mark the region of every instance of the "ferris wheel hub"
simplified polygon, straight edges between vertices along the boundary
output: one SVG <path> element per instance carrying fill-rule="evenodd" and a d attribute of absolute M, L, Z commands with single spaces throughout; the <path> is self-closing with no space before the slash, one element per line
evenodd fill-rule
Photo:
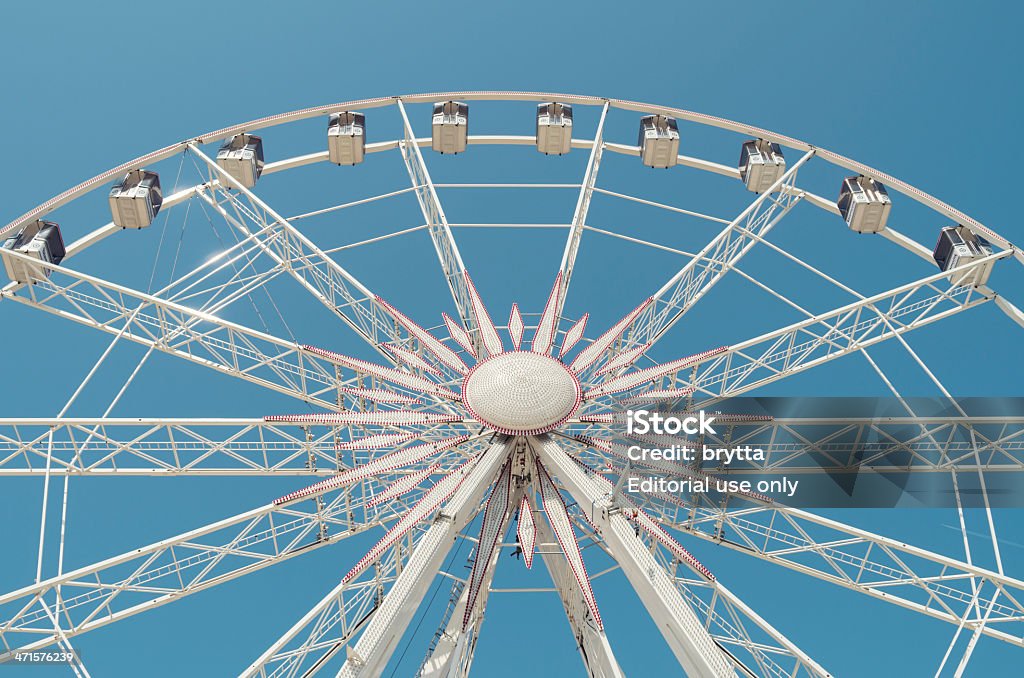
<path fill-rule="evenodd" d="M 478 420 L 500 432 L 512 435 L 533 435 L 553 430 L 570 418 L 580 405 L 582 393 L 580 384 L 575 374 L 562 363 L 547 355 L 524 351 L 513 351 L 495 355 L 477 364 L 467 375 L 463 384 L 463 398 L 466 406 Z"/>

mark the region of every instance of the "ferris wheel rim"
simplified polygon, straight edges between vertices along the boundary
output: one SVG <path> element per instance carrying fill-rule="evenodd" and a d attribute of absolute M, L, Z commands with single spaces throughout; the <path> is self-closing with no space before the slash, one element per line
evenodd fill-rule
<path fill-rule="evenodd" d="M 889 174 L 835 152 L 783 134 L 726 118 L 679 108 L 615 98 L 551 92 L 489 90 L 464 90 L 365 98 L 308 107 L 262 117 L 215 130 L 168 145 L 116 166 L 74 186 L 42 203 L 0 228 L 1 234 L 36 219 L 126 173 L 185 151 L 191 145 L 222 141 L 237 134 L 256 131 L 352 108 L 372 109 L 402 103 L 431 103 L 438 99 L 461 98 L 471 101 L 556 101 L 573 104 L 601 106 L 642 113 L 668 115 L 690 122 L 757 137 L 802 151 L 814 151 L 817 156 L 837 166 L 882 182 L 888 187 L 959 223 L 981 231 L 1000 248 L 1012 250 L 1017 258 L 1024 263 L 1024 255 L 1008 240 L 972 217 L 941 200 Z"/>
<path fill-rule="evenodd" d="M 476 100 L 534 101 L 552 99 L 564 100 L 568 103 L 581 103 L 587 105 L 603 105 L 607 108 L 612 102 L 616 103 L 615 107 L 627 110 L 639 110 L 645 112 L 665 112 L 679 115 L 681 109 L 671 109 L 617 100 L 602 99 L 564 95 L 527 92 L 450 92 L 446 93 L 411 95 L 404 97 L 395 97 L 364 100 L 311 108 L 259 119 L 243 125 L 224 129 L 174 145 L 139 158 L 134 161 L 119 166 L 91 180 L 97 183 L 81 193 L 92 190 L 110 178 L 114 178 L 122 172 L 133 169 L 132 163 L 140 163 L 151 162 L 159 154 L 172 149 L 165 157 L 169 157 L 180 150 L 187 150 L 198 144 L 212 142 L 230 136 L 234 133 L 254 130 L 316 116 L 343 107 L 351 107 L 370 108 L 394 103 L 401 107 L 402 103 L 426 103 L 439 98 L 450 97 L 455 97 Z M 533 143 L 534 137 L 516 137 L 505 135 L 486 137 L 477 137 L 478 143 L 505 143 L 525 145 Z M 734 123 L 741 128 L 732 131 L 739 131 L 754 135 L 763 136 L 770 139 L 778 139 L 782 143 L 790 147 L 800 147 L 791 145 L 804 143 L 785 137 L 780 137 L 754 127 L 744 126 Z M 299 166 L 303 159 L 312 156 L 299 156 L 281 162 L 281 170 Z M 55 209 L 59 204 L 49 204 L 59 200 L 68 193 L 66 192 L 35 209 Z M 580 147 L 586 147 L 593 148 L 597 146 L 597 139 L 590 141 L 580 140 Z M 868 174 L 877 177 L 891 185 L 895 180 L 880 173 Z M 413 139 L 416 147 L 429 144 L 429 140 Z M 823 154 L 821 150 L 808 145 L 806 148 L 809 153 Z M 982 572 L 991 579 L 999 581 L 993 573 L 979 569 L 978 572 Z M 397 145 L 398 141 L 392 142 L 379 142 L 383 145 L 379 150 L 387 150 L 384 146 Z M 724 123 L 729 122 L 712 116 L 705 116 L 711 119 Z M 953 213 L 960 214 L 944 203 L 940 204 Z M 14 224 L 32 218 L 30 213 Z M 950 559 L 950 563 L 956 566 L 963 565 L 958 561 Z M 1002 257 L 1009 256 L 1011 252 L 1001 252 L 998 256 Z M 984 228 L 972 220 L 968 221 L 964 218 L 963 222 L 976 224 L 980 228 Z M 931 277 L 939 280 L 944 274 L 936 274 Z M 1009 583 L 1015 583 L 1017 580 L 1004 579 Z M 600 141 L 606 148 L 610 142 Z M 710 122 L 696 121 L 705 124 L 714 124 Z M 788 139 L 792 144 L 787 143 L 782 139 Z M 874 538 L 869 532 L 863 533 Z M 78 196 L 71 196 L 68 200 L 73 199 Z M 808 515 L 818 518 L 814 513 Z M 724 124 L 714 126 L 724 127 Z M 630 108 L 634 106 L 643 108 Z M 696 116 L 702 114 L 690 114 Z M 798 511 L 793 515 L 799 515 Z M 930 207 L 935 207 L 924 203 Z"/>

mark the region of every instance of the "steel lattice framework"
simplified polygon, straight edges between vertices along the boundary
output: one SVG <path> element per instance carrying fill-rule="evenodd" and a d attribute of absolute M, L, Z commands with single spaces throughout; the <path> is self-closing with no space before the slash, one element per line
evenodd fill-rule
<path fill-rule="evenodd" d="M 219 253 L 153 292 L 77 269 L 78 255 L 112 237 L 131 238 L 111 221 L 76 239 L 58 266 L 3 248 L 3 263 L 46 271 L 32 279 L 6 282 L 0 297 L 114 337 L 83 385 L 120 341 L 141 346 L 146 353 L 105 414 L 93 417 L 64 416 L 80 389 L 56 417 L 0 418 L 0 475 L 44 478 L 43 529 L 50 478 L 68 479 L 79 476 L 305 476 L 312 484 L 237 514 L 74 570 L 43 577 L 43 535 L 36 582 L 0 595 L 0 662 L 18 651 L 70 644 L 75 637 L 366 532 L 382 533 L 364 557 L 345 559 L 348 574 L 323 586 L 326 595 L 240 670 L 246 676 L 306 676 L 325 669 L 347 677 L 380 675 L 390 665 L 429 589 L 442 579 L 452 591 L 416 675 L 455 677 L 469 674 L 502 550 L 514 548 L 529 568 L 538 554 L 564 611 L 587 676 L 623 676 L 592 582 L 613 574 L 632 587 L 683 671 L 692 676 L 828 676 L 828 669 L 742 600 L 684 546 L 687 540 L 706 541 L 947 623 L 955 631 L 940 672 L 956 647 L 961 675 L 981 637 L 1024 646 L 1024 581 L 956 556 L 940 554 L 750 493 L 715 501 L 703 495 L 625 494 L 620 485 L 630 466 L 614 436 L 623 399 L 675 401 L 697 408 L 744 394 L 852 354 L 862 354 L 901 403 L 900 393 L 867 352 L 883 342 L 902 345 L 947 397 L 945 389 L 903 336 L 988 303 L 1024 327 L 1024 312 L 975 276 L 1024 254 L 983 224 L 893 177 L 829 151 L 759 128 L 684 110 L 613 99 L 537 92 L 452 92 L 349 101 L 264 118 L 188 139 L 114 168 L 53 198 L 0 230 L 6 235 L 133 171 L 181 156 L 195 163 L 197 181 L 165 196 L 162 211 L 198 209 L 233 235 Z M 801 188 L 800 177 L 815 163 L 861 174 L 990 240 L 993 253 L 868 296 L 859 294 L 768 240 L 789 214 L 804 209 L 839 215 L 838 204 Z M 785 418 L 732 421 L 707 444 L 758 444 L 766 457 L 735 472 L 850 473 L 866 462 L 878 473 L 978 474 L 1024 472 L 1024 417 L 918 417 L 878 419 Z M 204 146 L 335 112 L 392 107 L 399 122 L 390 140 L 365 143 L 365 154 L 398 154 L 411 182 L 384 194 L 287 218 Z M 422 151 L 437 140 L 415 133 L 415 105 L 453 100 L 558 103 L 595 109 L 594 135 L 570 143 L 588 154 L 583 177 L 570 184 L 435 184 Z M 642 148 L 606 138 L 610 115 L 660 115 L 778 144 L 800 155 L 731 219 L 617 192 L 597 184 L 607 154 L 640 156 Z M 566 223 L 563 255 L 546 300 L 498 319 L 471 278 L 454 234 L 460 227 L 516 225 L 451 223 L 439 197 L 445 188 L 569 188 L 579 193 Z M 109 413 L 153 351 L 303 402 L 310 411 L 250 418 L 116 418 Z M 685 255 L 686 261 L 617 322 L 592 334 L 586 320 L 564 315 L 587 231 Z M 424 329 L 338 262 L 333 253 L 425 230 L 451 299 L 437 326 Z M 806 317 L 764 333 L 677 359 L 655 361 L 655 347 L 722 279 L 746 279 Z M 342 323 L 343 341 L 323 347 L 226 320 L 223 312 L 268 290 L 277 278 L 288 279 Z M 589 219 L 597 194 L 715 223 L 718 231 L 691 253 L 598 228 Z M 316 243 L 301 220 L 405 194 L 417 201 L 419 226 L 331 249 Z M 739 267 L 754 248 L 774 250 L 856 298 L 830 310 L 808 311 Z M 326 162 L 330 152 L 320 151 L 261 164 L 262 177 Z M 491 131 L 465 137 L 469 146 L 534 146 L 539 138 Z M 738 181 L 737 168 L 680 154 L 670 163 Z M 931 261 L 931 250 L 887 225 L 879 235 L 905 252 Z M 462 576 L 445 569 L 454 544 L 472 542 L 471 561 Z M 615 564 L 594 572 L 594 552 Z M 678 471 L 653 464 L 646 470 L 671 476 Z M 72 672 L 89 674 L 78 658 Z"/>

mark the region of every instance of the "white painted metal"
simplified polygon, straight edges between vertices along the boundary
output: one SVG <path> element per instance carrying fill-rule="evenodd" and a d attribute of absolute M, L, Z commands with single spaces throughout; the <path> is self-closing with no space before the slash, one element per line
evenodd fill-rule
<path fill-rule="evenodd" d="M 502 353 L 503 348 L 501 339 L 483 301 L 468 274 L 464 274 L 465 282 L 468 291 L 476 327 L 478 331 L 478 346 L 476 351 L 477 357 L 484 358 Z"/>
<path fill-rule="evenodd" d="M 556 317 L 561 314 L 575 265 L 584 226 L 586 222 L 604 149 L 603 131 L 609 108 L 607 102 L 602 109 L 581 187 L 559 270 L 561 285 L 558 295 L 554 295 Z"/>
<path fill-rule="evenodd" d="M 730 347 L 726 351 L 699 362 L 693 378 L 678 376 L 667 384 L 678 386 L 691 386 L 715 398 L 733 396 L 880 342 L 992 300 L 991 293 L 981 288 L 944 286 L 950 275 L 963 274 L 975 266 L 983 266 L 1011 255 L 1008 250 L 944 273 L 940 273 L 851 304 Z"/>
<path fill-rule="evenodd" d="M 462 620 L 462 630 L 466 631 L 473 622 L 480 601 L 481 591 L 490 579 L 489 573 L 494 554 L 501 549 L 499 545 L 505 534 L 515 494 L 513 486 L 512 473 L 513 460 L 510 456 L 498 476 L 484 509 L 476 547 L 475 557 L 466 588 L 467 598 Z"/>
<path fill-rule="evenodd" d="M 594 525 L 602 536 L 685 672 L 690 676 L 734 676 L 731 662 L 700 623 L 693 611 L 682 599 L 673 582 L 655 563 L 654 558 L 635 534 L 634 529 L 612 503 L 611 498 L 603 493 L 557 443 L 545 436 L 531 439 L 531 448 L 541 461 L 549 467 L 577 503 L 589 522 Z"/>
<path fill-rule="evenodd" d="M 192 475 L 287 476 L 333 475 L 356 461 L 336 454 L 336 427 L 325 421 L 290 424 L 254 419 L 0 418 L 0 475 L 43 475 L 48 455 L 52 460 L 51 474 L 112 477 Z M 733 465 L 732 473 L 775 471 L 791 474 L 855 472 L 859 467 L 850 463 L 854 440 L 859 440 L 860 464 L 870 464 L 874 473 L 931 472 L 977 472 L 974 451 L 980 452 L 984 473 L 1024 472 L 1024 417 L 914 418 L 891 417 L 879 419 L 792 418 L 730 423 L 719 436 L 707 436 L 708 444 L 756 445 L 765 451 L 765 461 Z M 428 431 L 439 437 L 466 430 L 459 424 L 451 428 L 431 426 Z M 614 423 L 588 420 L 594 436 L 613 429 Z M 976 433 L 978 445 L 968 442 L 968 428 Z M 904 464 L 890 461 L 903 451 Z M 922 427 L 911 435 L 907 433 L 911 424 Z M 579 417 L 566 423 L 578 425 Z"/>
<path fill-rule="evenodd" d="M 797 171 L 815 154 L 810 150 L 762 193 L 657 292 L 652 303 L 631 326 L 626 337 L 627 347 L 655 343 L 741 259 L 756 243 L 758 238 L 768 233 L 804 197 L 794 188 Z"/>
<path fill-rule="evenodd" d="M 683 598 L 691 607 L 718 645 L 728 652 L 738 671 L 744 675 L 829 677 L 829 673 L 785 636 L 752 610 L 716 579 L 703 575 L 682 577 L 677 571 L 680 563 L 673 548 L 665 548 L 665 544 L 644 529 L 637 529 L 637 535 L 654 556 L 658 566 L 672 579 Z M 633 504 L 627 501 L 619 504 L 628 515 L 632 515 Z M 582 516 L 577 521 L 582 530 L 589 524 Z M 598 546 L 614 557 L 605 543 L 598 542 Z"/>
<path fill-rule="evenodd" d="M 367 513 L 361 508 L 373 486 L 359 484 L 332 490 L 323 501 L 306 508 L 306 504 L 286 507 L 271 503 L 224 520 L 131 551 L 0 596 L 0 647 L 32 650 L 57 641 L 56 633 L 42 607 L 43 602 L 53 607 L 65 636 L 72 637 L 154 608 L 382 524 L 399 517 L 420 495 L 416 492 Z M 58 586 L 65 590 L 59 600 L 53 596 Z M 399 476 L 393 473 L 380 476 L 384 482 Z M 1 651 L 0 662 L 11 652 Z M 122 592 L 131 592 L 131 596 L 120 597 Z"/>
<path fill-rule="evenodd" d="M 454 587 L 462 591 L 453 605 L 450 601 L 450 614 L 443 628 L 438 630 L 433 646 L 420 668 L 417 678 L 466 678 L 470 673 L 476 646 L 483 620 L 482 614 L 474 614 L 474 620 L 468 629 L 463 629 L 463 619 L 466 614 L 470 589 L 461 581 L 456 581 Z M 480 608 L 486 605 L 490 593 L 489 589 L 501 550 L 494 548 L 487 570 L 481 583 L 476 605 Z"/>
<path fill-rule="evenodd" d="M 554 344 L 557 331 L 559 309 L 561 304 L 558 297 L 562 294 L 562 283 L 563 275 L 561 271 L 556 275 L 555 280 L 534 334 L 531 344 L 531 351 L 545 355 L 549 355 Z"/>
<path fill-rule="evenodd" d="M 189 149 L 215 172 L 220 181 L 210 181 L 211 196 L 204 191 L 200 193 L 226 220 L 256 242 L 264 252 L 301 284 L 318 300 L 332 311 L 389 361 L 395 361 L 382 345 L 387 342 L 409 344 L 411 339 L 380 299 L 271 207 L 207 156 L 194 143 Z M 249 217 L 233 216 L 213 198 L 219 194 L 223 200 L 237 208 L 244 208 L 237 195 L 225 191 L 226 185 L 234 188 L 248 201 L 250 208 L 235 211 Z"/>
<path fill-rule="evenodd" d="M 776 504 L 764 505 L 748 502 L 725 508 L 704 503 L 688 508 L 675 507 L 667 502 L 652 501 L 645 507 L 658 516 L 662 523 L 738 551 L 953 624 L 963 624 L 971 630 L 983 627 L 981 633 L 1024 647 L 1021 630 L 1024 619 L 1024 582 L 892 539 L 808 512 Z M 974 595 L 971 591 L 972 584 L 978 586 L 977 603 L 983 608 L 991 604 L 993 609 L 987 623 L 972 614 Z"/>
<path fill-rule="evenodd" d="M 583 374 L 596 408 L 614 391 L 644 390 L 630 397 L 685 396 L 695 389 L 705 403 L 760 386 L 908 331 L 993 299 L 1010 318 L 1024 325 L 1020 310 L 985 286 L 957 286 L 1009 255 L 1024 259 L 1008 242 L 946 205 L 890 177 L 802 142 L 709 116 L 626 101 L 535 93 L 483 92 L 421 95 L 330 105 L 332 111 L 396 105 L 404 122 L 404 138 L 364 146 L 366 154 L 400 149 L 427 224 L 336 249 L 355 247 L 423 228 L 429 229 L 462 322 L 446 322 L 458 354 L 368 291 L 249 190 L 256 176 L 235 180 L 200 153 L 213 172 L 207 182 L 169 195 L 163 208 L 198 198 L 245 236 L 222 263 L 201 266 L 168 288 L 169 297 L 146 295 L 62 267 L 42 266 L 54 278 L 28 286 L 12 281 L 0 295 L 333 410 L 350 410 L 253 420 L 138 420 L 136 435 L 122 436 L 116 420 L 0 421 L 0 472 L 72 474 L 234 472 L 340 474 L 261 509 L 40 584 L 0 598 L 1 639 L 33 633 L 33 648 L 56 642 L 278 561 L 344 534 L 398 519 L 401 533 L 363 563 L 249 670 L 256 675 L 314 672 L 363 632 L 342 672 L 381 672 L 454 535 L 479 508 L 479 497 L 497 466 L 482 481 L 449 475 L 455 498 L 428 528 L 439 490 L 419 504 L 427 478 L 458 469 L 472 453 L 415 447 L 419 441 L 464 435 L 471 418 L 422 409 L 423 392 L 462 407 L 464 398 L 454 390 L 471 357 L 503 359 L 500 337 L 467 276 L 419 149 L 436 140 L 415 138 L 403 105 L 453 99 L 537 100 L 603 107 L 595 141 L 559 138 L 560 148 L 591 149 L 554 292 L 533 336 L 533 354 L 551 354 L 603 150 L 637 156 L 644 150 L 603 139 L 604 120 L 610 107 L 716 126 L 794 148 L 826 160 L 884 183 L 982 234 L 1004 251 L 967 265 L 846 306 L 712 354 L 632 371 L 632 364 L 755 243 L 766 243 L 762 236 L 800 199 L 837 214 L 838 204 L 798 189 L 789 172 L 765 191 L 778 194 L 750 207 L 658 293 L 654 304 L 585 346 L 572 364 Z M 617 559 L 661 627 L 669 620 L 669 641 L 684 667 L 702 674 L 819 675 L 825 671 L 710 576 L 675 576 L 683 548 L 655 521 L 742 550 L 761 543 L 759 556 L 953 623 L 973 632 L 961 669 L 981 634 L 1020 644 L 1019 581 L 834 523 L 747 497 L 751 511 L 657 502 L 624 518 L 610 485 L 587 474 L 547 438 L 534 444 L 578 502 L 570 511 L 598 524 L 597 543 Z M 378 366 L 222 322 L 215 313 L 287 271 L 401 369 Z M 918 469 L 1018 470 L 1020 442 L 1012 427 L 988 438 L 977 435 L 977 421 L 923 423 L 921 436 L 906 442 Z M 150 154 L 57 196 L 10 226 L 37 217 L 118 176 L 203 144 L 329 111 L 320 106 L 225 129 Z M 471 662 L 493 566 L 473 578 L 462 611 L 475 619 L 446 651 L 464 676 Z M 591 598 L 586 615 L 597 623 L 572 626 L 592 675 L 619 675 Z M 770 444 L 767 467 L 798 471 L 837 459 L 826 436 L 800 459 Z M 457 139 L 438 139 L 456 151 L 471 143 L 550 147 L 541 136 L 464 135 L 464 124 Z M 780 421 L 729 427 L 728 440 L 815 425 L 811 422 Z M 678 164 L 734 178 L 737 169 L 673 151 L 655 164 Z M 595 437 L 613 421 L 598 412 L 571 416 L 563 423 Z M 335 159 L 325 150 L 264 165 L 267 174 Z M 71 243 L 69 257 L 118 231 L 109 223 Z M 886 226 L 883 237 L 925 259 L 928 249 Z M 969 451 L 937 435 L 961 425 L 972 431 Z M 517 352 L 528 329 L 516 305 L 508 323 Z M 614 196 L 705 219 L 715 217 L 604 190 Z M 874 556 L 856 575 L 843 570 L 865 545 Z M 212 576 L 222 559 L 236 556 L 251 566 Z M 584 336 L 582 320 L 564 337 L 561 358 Z M 559 585 L 564 600 L 578 606 L 591 576 L 583 574 L 575 596 Z M 399 191 L 303 214 L 301 218 L 397 195 Z M 198 576 L 163 587 L 164 578 L 190 569 Z M 564 505 L 556 516 L 565 543 L 571 531 Z M 269 270 L 250 269 L 260 252 L 275 262 Z M 133 605 L 118 597 L 122 589 L 149 599 Z M 577 579 L 584 570 L 579 552 L 570 550 Z M 609 450 L 598 447 L 577 457 L 600 459 Z M 213 281 L 230 266 L 236 271 L 227 283 Z M 4 264 L 26 265 L 22 255 L 10 253 Z M 60 593 L 81 586 L 90 590 L 67 599 Z M 813 553 L 823 560 L 815 567 L 800 558 Z M 544 490 L 550 506 L 557 494 L 549 483 Z M 309 513 L 297 508 L 308 499 L 317 505 Z M 485 464 L 469 462 L 470 476 Z M 795 661 L 784 670 L 775 658 Z M 864 431 L 885 423 L 865 422 Z"/>
<path fill-rule="evenodd" d="M 816 473 L 855 473 L 869 466 L 872 473 L 932 472 L 946 474 L 951 471 L 996 473 L 1024 471 L 1024 418 L 1018 417 L 883 417 L 868 419 L 788 418 L 720 423 L 718 434 L 705 436 L 705 444 L 716 447 L 750 445 L 764 450 L 765 461 L 737 461 L 730 464 L 730 474 L 773 472 L 790 474 Z M 591 424 L 591 435 L 621 431 L 624 424 L 623 416 Z M 608 460 L 603 454 L 592 450 L 594 458 Z M 981 454 L 980 466 L 975 459 L 975 453 Z M 972 431 L 976 441 L 969 439 Z"/>
<path fill-rule="evenodd" d="M 127 323 L 126 339 L 309 402 L 328 409 L 337 409 L 336 390 L 339 386 L 360 386 L 354 377 L 339 382 L 335 365 L 293 343 L 222 320 L 211 314 L 199 311 L 59 266 L 51 268 L 51 278 L 45 282 L 23 287 L 5 297 L 108 333 L 118 333 L 117 327 Z M 4 257 L 24 257 L 18 253 L 4 251 Z"/>
<path fill-rule="evenodd" d="M 414 187 L 424 217 L 462 324 L 466 330 L 472 330 L 477 326 L 473 319 L 466 269 L 453 236 L 435 187 L 426 166 L 402 100 L 398 98 L 397 105 L 403 119 L 404 137 L 398 144 Z"/>
<path fill-rule="evenodd" d="M 583 600 L 587 610 L 587 622 L 593 624 L 598 630 L 603 631 L 604 627 L 597 603 L 590 576 L 586 567 L 580 546 L 566 508 L 565 502 L 552 480 L 549 473 L 540 459 L 536 459 L 536 493 L 539 497 L 541 507 L 564 555 L 570 570 L 580 589 Z"/>
<path fill-rule="evenodd" d="M 458 534 L 474 516 L 484 492 L 508 457 L 510 450 L 508 441 L 500 441 L 487 450 L 466 472 L 466 477 L 425 534 L 350 653 L 338 676 L 375 676 L 381 674 L 420 602 L 440 568 L 443 560 Z"/>
<path fill-rule="evenodd" d="M 582 590 L 572 573 L 566 560 L 556 553 L 560 547 L 548 524 L 542 519 L 533 521 L 536 527 L 538 550 L 552 581 L 557 589 L 574 640 L 578 648 L 586 671 L 586 675 L 593 678 L 620 678 L 624 675 L 616 659 L 605 632 L 597 627 L 588 617 L 588 609 Z"/>
<path fill-rule="evenodd" d="M 257 676 L 265 678 L 282 676 L 311 675 L 319 670 L 340 652 L 344 650 L 371 617 L 378 605 L 380 591 L 395 581 L 416 545 L 420 543 L 425 527 L 421 525 L 417 529 L 417 534 L 408 540 L 404 540 L 382 558 L 376 567 L 366 571 L 365 576 L 355 580 L 343 580 L 304 615 L 247 668 L 240 675 L 246 678 Z"/>
<path fill-rule="evenodd" d="M 517 439 L 508 462 L 502 471 L 486 504 L 479 534 L 472 557 L 472 572 L 469 580 L 455 579 L 447 609 L 419 671 L 418 678 L 464 678 L 469 675 L 481 629 L 492 582 L 502 551 L 502 540 L 508 529 L 508 523 L 514 510 L 525 498 L 525 492 L 533 465 L 521 440 Z M 506 500 L 500 495 L 507 490 Z M 503 478 L 508 483 L 502 487 Z"/>

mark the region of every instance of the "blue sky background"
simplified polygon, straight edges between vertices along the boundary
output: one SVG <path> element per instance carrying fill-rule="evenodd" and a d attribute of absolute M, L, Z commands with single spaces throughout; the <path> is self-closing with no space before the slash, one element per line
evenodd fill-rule
<path fill-rule="evenodd" d="M 2 224 L 75 183 L 146 151 L 229 124 L 311 105 L 403 93 L 471 89 L 564 91 L 673 105 L 756 124 L 837 151 L 893 174 L 953 204 L 1012 240 L 1021 240 L 1013 146 L 1020 116 L 1018 10 L 998 3 L 712 3 L 639 10 L 625 3 L 507 5 L 484 13 L 471 3 L 370 5 L 176 2 L 127 6 L 60 3 L 9 6 L 0 27 L 0 60 L 4 65 Z M 133 663 L 146 661 L 148 675 L 224 675 L 241 670 L 334 584 L 373 540 L 367 537 L 327 548 L 78 638 L 92 675 L 138 675 Z M 837 675 L 933 675 L 953 628 L 733 553 L 684 540 L 736 592 Z M 305 483 L 304 479 L 89 479 L 71 482 L 67 568 L 80 566 L 254 507 Z M 0 347 L 8 357 L 0 384 L 0 416 L 55 416 L 110 339 L 12 303 L 0 304 Z M 910 335 L 910 343 L 957 395 L 1020 395 L 1019 329 L 990 305 Z M 933 267 L 879 239 L 853 236 L 836 218 L 802 204 L 771 238 L 866 294 L 929 274 Z M 539 312 L 558 264 L 565 235 L 558 231 L 460 231 L 455 236 L 495 318 L 505 318 L 512 302 Z M 535 675 L 572 675 L 580 664 L 553 594 L 528 594 L 524 601 L 495 594 L 475 661 L 480 675 L 520 675 L 525 664 L 509 661 L 519 647 L 546 659 L 523 659 Z M 300 409 L 294 402 L 155 355 L 115 416 L 253 416 Z M 591 313 L 592 331 L 600 330 L 661 284 L 681 260 L 586 234 L 567 314 Z M 450 305 L 423 232 L 385 247 L 338 256 L 343 265 L 423 323 L 433 324 Z M 792 311 L 766 301 L 747 283 L 729 277 L 657 349 L 663 359 L 739 340 L 797 320 Z M 398 155 L 389 152 L 356 168 L 316 167 L 266 178 L 259 191 L 286 215 L 405 187 L 408 179 Z M 606 153 L 598 185 L 729 218 L 750 198 L 740 185 L 686 169 L 649 172 L 634 158 Z M 196 220 L 182 237 L 180 211 L 170 210 L 152 229 L 113 238 L 76 260 L 73 267 L 146 289 L 160 240 L 183 243 L 183 261 L 200 262 L 218 249 L 217 238 Z M 435 181 L 579 181 L 587 154 L 548 159 L 527 148 L 473 149 L 458 158 L 426 157 Z M 596 592 L 619 660 L 631 675 L 670 674 L 671 656 L 620 575 L 599 579 Z M 35 572 L 40 480 L 28 478 L 0 484 L 0 591 L 29 584 Z M 571 217 L 576 191 L 552 191 L 538 195 L 450 190 L 441 195 L 451 222 L 566 222 Z M 713 236 L 718 227 L 597 196 L 590 224 L 692 250 Z M 879 511 L 835 514 L 855 525 L 960 557 L 953 511 Z M 374 209 L 305 222 L 303 230 L 326 248 L 422 223 L 414 200 L 409 194 Z M 270 330 L 353 353 L 364 350 L 332 316 L 282 281 L 273 294 L 287 309 L 288 328 L 266 317 Z M 780 395 L 886 395 L 857 355 L 772 387 Z M 812 309 L 828 309 L 850 300 L 757 248 L 741 265 Z M 70 413 L 99 416 L 142 353 L 122 346 Z M 321 150 L 324 120 L 318 119 L 265 135 L 269 160 Z M 473 106 L 472 132 L 531 133 L 531 104 L 505 108 Z M 735 163 L 740 138 L 683 125 L 683 152 L 724 163 Z M 934 390 L 895 344 L 871 351 L 906 394 L 931 395 Z M 892 223 L 930 248 L 943 220 L 896 195 Z M 69 242 L 106 220 L 104 195 L 97 193 L 58 214 Z M 1020 649 L 983 639 L 967 675 L 1000 675 L 1021 662 Z M 1018 510 L 997 514 L 1007 573 L 1024 573 L 1024 533 Z M 421 627 L 401 644 L 395 675 L 411 674 L 434 630 L 429 611 Z M 1019 266 L 1011 261 L 993 276 L 993 287 L 1024 306 Z M 635 144 L 636 115 L 616 111 L 609 119 L 606 138 Z M 833 198 L 843 172 L 823 166 L 805 178 L 809 189 Z M 371 141 L 399 134 L 394 110 L 370 114 Z M 528 579 L 507 561 L 497 581 L 543 581 L 542 567 Z M 171 258 L 165 243 L 153 275 L 158 287 L 169 275 Z M 579 135 L 592 135 L 596 110 L 577 110 Z M 427 135 L 426 107 L 409 108 L 420 135 Z M 259 328 L 261 321 L 239 305 L 231 318 Z M 179 166 L 177 158 L 159 167 L 168 189 Z M 979 563 L 992 565 L 986 541 L 973 542 Z M 971 514 L 972 529 L 984 533 L 983 517 Z M 48 553 L 44 572 L 55 572 L 55 554 Z M 182 184 L 196 173 L 186 159 Z"/>

